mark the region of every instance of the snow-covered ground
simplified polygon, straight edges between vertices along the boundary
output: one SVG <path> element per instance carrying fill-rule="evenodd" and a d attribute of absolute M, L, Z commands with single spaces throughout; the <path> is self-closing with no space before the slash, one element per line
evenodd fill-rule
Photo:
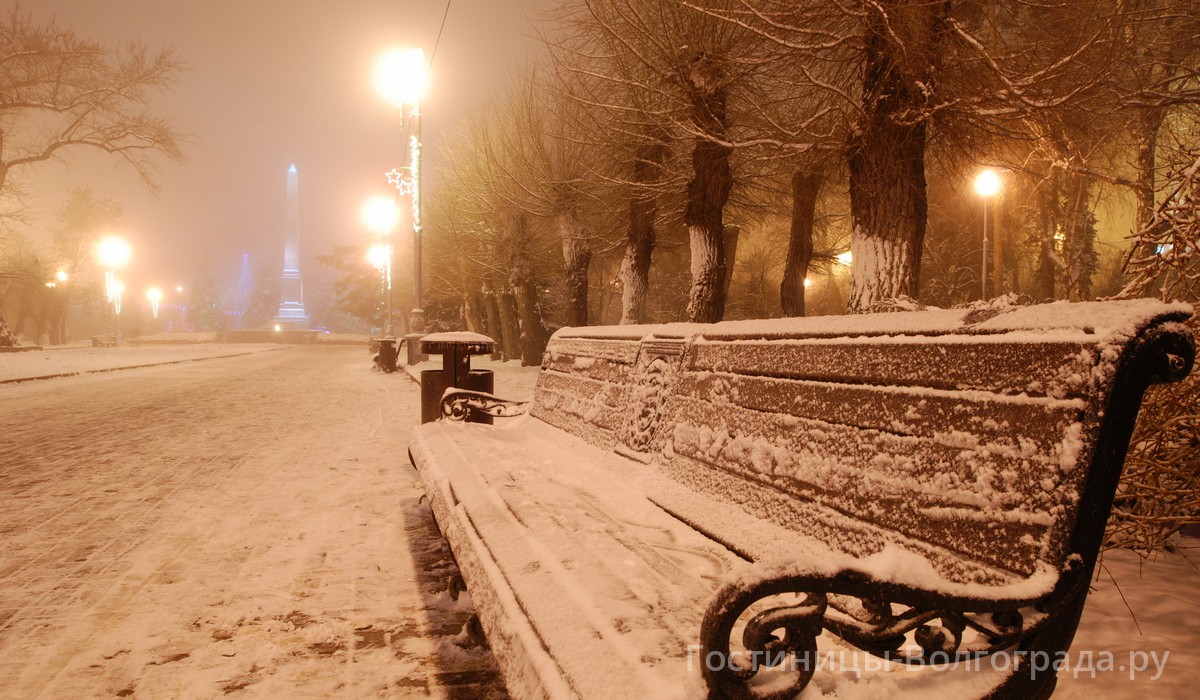
<path fill-rule="evenodd" d="M 172 362 L 181 362 L 214 357 L 228 356 L 280 349 L 287 346 L 260 344 L 234 344 L 195 343 L 184 345 L 124 345 L 116 347 L 61 346 L 40 350 L 0 354 L 0 382 L 52 376 L 71 373 L 83 373 Z"/>
<path fill-rule="evenodd" d="M 419 416 L 419 388 L 402 373 L 386 375 L 370 371 L 369 354 L 361 347 L 295 347 L 244 356 L 0 385 L 0 634 L 0 698 L 169 697 L 504 697 L 488 652 L 454 644 L 469 612 L 442 590 L 454 567 L 434 528 L 406 454 L 409 433 Z M 1144 561 L 1122 551 L 1107 554 L 1055 698 L 1191 698 L 1200 684 L 1200 570 L 1179 553 Z M 0 355 L 0 379 L 194 359 L 197 352 L 254 351 L 252 345 L 56 350 L 51 373 L 23 353 Z M 536 370 L 476 359 L 474 366 L 495 369 L 498 395 L 529 397 Z M 1097 672 L 1078 668 L 1086 652 Z"/>

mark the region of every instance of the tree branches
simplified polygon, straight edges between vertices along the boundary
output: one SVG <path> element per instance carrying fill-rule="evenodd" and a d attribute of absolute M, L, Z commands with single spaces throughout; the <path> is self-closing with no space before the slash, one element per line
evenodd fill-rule
<path fill-rule="evenodd" d="M 115 155 L 136 170 L 149 189 L 155 190 L 155 155 L 178 161 L 183 158 L 182 136 L 171 121 L 154 115 L 147 106 L 155 94 L 171 87 L 184 65 L 172 48 L 153 51 L 134 43 L 111 49 L 77 37 L 72 30 L 50 23 L 38 26 L 17 5 L 0 23 L 0 195 L 11 189 L 10 177 L 27 166 L 67 156 L 73 150 L 89 148 Z"/>

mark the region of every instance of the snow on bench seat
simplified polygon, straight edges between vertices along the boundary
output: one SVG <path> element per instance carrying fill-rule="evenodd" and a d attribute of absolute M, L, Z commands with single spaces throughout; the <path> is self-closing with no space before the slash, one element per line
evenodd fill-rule
<path fill-rule="evenodd" d="M 518 698 L 614 698 L 666 700 L 704 696 L 696 638 L 706 606 L 721 582 L 753 570 L 743 558 L 657 507 L 644 493 L 663 493 L 674 487 L 631 463 L 528 415 L 495 427 L 442 422 L 425 426 L 411 446 L 413 460 L 427 485 L 435 518 L 454 547 L 456 558 L 512 695 Z M 780 544 L 793 559 L 800 550 L 823 571 L 851 565 L 871 567 L 873 563 L 853 560 L 814 540 L 730 512 L 730 530 Z M 845 696 L 930 697 L 930 681 L 891 663 L 887 674 L 854 683 L 857 670 L 825 682 L 826 691 Z M 936 684 L 943 697 L 982 696 L 1004 678 L 990 671 L 944 675 Z M 1044 578 L 1010 594 L 1035 597 L 1048 591 L 1052 579 Z M 825 637 L 819 647 L 832 660 L 848 652 L 836 639 Z M 470 450 L 462 449 L 464 429 L 470 431 Z"/>

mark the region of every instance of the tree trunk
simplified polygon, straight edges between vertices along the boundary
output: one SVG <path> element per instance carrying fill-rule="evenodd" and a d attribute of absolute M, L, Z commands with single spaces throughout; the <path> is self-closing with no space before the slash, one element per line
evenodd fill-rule
<path fill-rule="evenodd" d="M 574 214 L 559 214 L 560 235 L 562 239 L 565 280 L 567 289 L 566 326 L 588 326 L 588 296 L 589 292 L 588 273 L 592 255 L 586 229 Z"/>
<path fill-rule="evenodd" d="M 58 338 L 61 344 L 66 344 L 70 342 L 70 337 L 68 333 L 68 316 L 70 312 L 70 293 L 69 287 L 62 290 L 62 292 L 59 296 L 58 305 L 59 310 L 57 315 L 55 331 Z"/>
<path fill-rule="evenodd" d="M 722 143 L 726 139 L 728 120 L 726 108 L 727 90 L 718 60 L 703 52 L 697 52 L 688 60 L 691 100 L 691 121 L 701 135 L 696 137 L 692 153 L 692 177 L 688 184 L 684 222 L 689 234 L 691 258 L 691 286 L 687 311 L 689 321 L 702 323 L 720 321 L 724 315 L 726 262 L 724 254 L 723 210 L 732 186 L 732 176 L 729 164 L 732 148 Z"/>
<path fill-rule="evenodd" d="M 485 284 L 482 295 L 485 313 L 485 318 L 489 336 L 496 341 L 491 359 L 496 360 L 504 360 L 504 350 L 505 344 L 503 324 L 501 318 L 498 296 L 494 289 Z"/>
<path fill-rule="evenodd" d="M 468 331 L 487 335 L 487 330 L 484 325 L 480 310 L 480 294 L 478 290 L 471 288 L 463 293 L 462 308 L 462 314 L 465 325 Z"/>
<path fill-rule="evenodd" d="M 658 195 L 651 188 L 652 184 L 660 178 L 662 165 L 667 150 L 665 144 L 658 142 L 639 148 L 633 165 L 632 180 L 634 187 L 629 206 L 629 225 L 627 233 L 625 253 L 619 272 L 622 288 L 621 324 L 646 323 L 646 302 L 649 286 L 649 273 L 655 241 L 655 223 L 658 205 Z"/>
<path fill-rule="evenodd" d="M 725 226 L 723 233 L 723 254 L 725 262 L 725 274 L 723 282 L 724 289 L 723 293 L 727 304 L 729 297 L 729 291 L 735 266 L 737 249 L 740 237 L 740 227 L 736 226 Z"/>
<path fill-rule="evenodd" d="M 1040 239 L 1038 263 L 1032 283 L 1031 292 L 1036 301 L 1047 301 L 1055 298 L 1057 270 L 1056 232 L 1060 223 L 1059 208 L 1059 191 L 1061 175 L 1057 169 L 1052 170 L 1039 192 L 1038 200 Z"/>
<path fill-rule="evenodd" d="M 1062 256 L 1066 264 L 1064 290 L 1066 298 L 1078 301 L 1092 299 L 1092 279 L 1098 263 L 1098 256 L 1095 246 L 1096 232 L 1095 219 L 1090 207 L 1091 195 L 1091 182 L 1085 175 L 1071 174 L 1068 181 L 1067 200 L 1067 224 Z"/>
<path fill-rule="evenodd" d="M 525 213 L 513 213 L 506 217 L 506 233 L 511 244 L 509 283 L 515 296 L 519 334 L 519 351 L 523 366 L 536 366 L 541 364 L 541 358 L 545 345 L 545 337 L 533 268 L 527 248 L 529 239 L 528 218 Z"/>
<path fill-rule="evenodd" d="M 1150 221 L 1155 210 L 1156 174 L 1156 155 L 1158 135 L 1166 115 L 1166 110 L 1162 108 L 1154 108 L 1146 111 L 1137 122 L 1134 135 L 1137 145 L 1135 189 L 1136 209 L 1134 232 L 1141 231 Z"/>
<path fill-rule="evenodd" d="M 886 0 L 868 12 L 864 40 L 865 52 L 862 117 L 849 148 L 851 217 L 852 271 L 849 311 L 864 312 L 875 303 L 903 296 L 917 299 L 922 249 L 927 220 L 927 197 L 924 163 L 927 134 L 924 115 L 930 92 L 935 89 L 933 67 L 946 25 L 949 3 L 925 4 Z M 904 27 L 907 40 L 893 40 L 894 22 Z"/>
<path fill-rule="evenodd" d="M 805 282 L 813 253 L 813 235 L 816 203 L 822 181 L 822 173 L 798 171 L 791 178 L 793 205 L 788 251 L 780 287 L 781 306 L 784 316 L 804 316 L 806 312 L 806 293 Z"/>
<path fill-rule="evenodd" d="M 520 358 L 520 335 L 517 302 L 511 289 L 503 289 L 497 297 L 500 320 L 504 341 L 502 351 L 502 359 L 506 361 Z"/>

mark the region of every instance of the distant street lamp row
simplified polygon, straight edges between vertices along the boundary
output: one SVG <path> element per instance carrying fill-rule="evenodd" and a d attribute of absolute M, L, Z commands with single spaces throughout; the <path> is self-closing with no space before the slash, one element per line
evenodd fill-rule
<path fill-rule="evenodd" d="M 114 336 L 119 339 L 120 331 L 120 318 L 123 296 L 126 290 L 123 282 L 116 277 L 116 270 L 125 267 L 132 258 L 132 247 L 120 237 L 108 236 L 99 241 L 95 247 L 97 261 L 105 271 L 105 288 L 106 302 L 112 305 L 114 320 Z M 159 307 L 165 293 L 158 287 L 150 287 L 145 294 L 150 303 L 153 317 L 158 318 Z M 68 274 L 61 270 L 56 273 L 56 282 L 48 282 L 47 287 L 53 287 L 68 280 Z M 183 293 L 183 286 L 176 286 L 176 293 Z"/>

